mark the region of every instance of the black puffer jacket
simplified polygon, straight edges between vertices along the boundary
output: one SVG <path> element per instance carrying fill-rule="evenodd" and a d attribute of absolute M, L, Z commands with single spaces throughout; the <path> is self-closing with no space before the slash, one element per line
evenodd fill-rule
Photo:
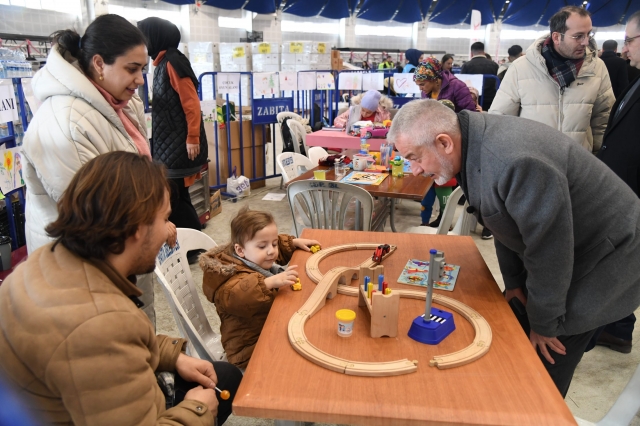
<path fill-rule="evenodd" d="M 165 56 L 154 72 L 153 91 L 153 108 L 152 112 L 153 128 L 153 134 L 152 153 L 153 159 L 162 162 L 167 168 L 167 178 L 178 178 L 190 176 L 198 172 L 207 161 L 208 157 L 208 147 L 203 122 L 200 123 L 200 153 L 193 161 L 188 158 L 186 143 L 188 131 L 186 117 L 178 93 L 172 88 L 167 68 L 168 61 Z"/>

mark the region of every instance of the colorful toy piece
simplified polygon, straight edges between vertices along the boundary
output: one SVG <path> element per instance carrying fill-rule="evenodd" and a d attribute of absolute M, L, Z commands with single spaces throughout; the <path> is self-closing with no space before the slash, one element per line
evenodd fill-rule
<path fill-rule="evenodd" d="M 382 123 L 385 127 L 390 128 L 391 124 L 392 124 L 392 120 L 382 120 L 384 121 Z"/>
<path fill-rule="evenodd" d="M 369 138 L 386 138 L 387 135 L 390 129 L 387 127 L 380 127 L 374 126 L 372 127 L 366 127 L 364 130 L 364 137 L 368 139 Z"/>
<path fill-rule="evenodd" d="M 296 278 L 296 282 L 290 286 L 293 291 L 298 291 L 302 290 L 302 286 L 300 281 L 299 278 Z"/>
<path fill-rule="evenodd" d="M 314 245 L 310 247 L 310 251 L 314 254 L 321 250 L 321 246 L 319 245 Z"/>

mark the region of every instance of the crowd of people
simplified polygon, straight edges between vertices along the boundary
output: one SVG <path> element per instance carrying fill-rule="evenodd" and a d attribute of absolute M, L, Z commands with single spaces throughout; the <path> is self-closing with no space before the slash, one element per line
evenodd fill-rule
<path fill-rule="evenodd" d="M 176 49 L 181 37 L 176 25 L 158 18 L 145 19 L 136 26 L 113 14 L 97 18 L 82 36 L 71 30 L 57 32 L 45 67 L 32 80 L 33 93 L 43 102 L 26 133 L 23 147 L 27 193 L 27 243 L 30 257 L 0 285 L 0 375 L 36 417 L 47 422 L 71 424 L 214 424 L 222 424 L 231 413 L 233 397 L 224 401 L 215 390 L 216 385 L 235 395 L 278 289 L 297 281 L 297 265 L 287 265 L 294 250 L 307 250 L 320 243 L 279 233 L 272 214 L 243 209 L 231 223 L 231 241 L 200 256 L 204 291 L 220 315 L 222 340 L 229 362 L 211 362 L 186 356 L 186 340 L 155 334 L 150 274 L 161 246 L 176 244 L 176 226 L 201 229 L 187 193 L 207 159 L 207 148 L 196 94 L 198 83 L 187 59 Z M 432 177 L 436 184 L 423 199 L 422 223 L 428 226 L 436 195 L 443 206 L 452 185 L 459 184 L 487 239 L 493 237 L 506 289 L 505 298 L 527 311 L 520 323 L 562 395 L 566 394 L 575 369 L 585 352 L 598 343 L 623 353 L 631 352 L 635 310 L 640 304 L 640 149 L 635 142 L 640 112 L 640 77 L 631 77 L 629 66 L 640 71 L 640 11 L 629 16 L 622 53 L 630 63 L 616 57 L 617 43 L 605 42 L 599 59 L 588 11 L 568 5 L 551 17 L 549 34 L 538 39 L 526 50 L 512 45 L 508 60 L 501 67 L 486 56 L 482 42 L 471 45 L 472 58 L 461 67 L 464 74 L 495 74 L 503 83 L 483 88 L 483 97 L 452 74 L 453 58 L 446 54 L 441 61 L 410 48 L 401 72 L 412 73 L 423 98 L 405 104 L 396 115 L 387 138 L 410 163 L 413 173 Z M 390 99 L 374 90 L 358 96 L 353 106 L 338 117 L 335 125 L 346 126 L 358 120 L 382 121 L 390 117 Z M 154 145 L 148 146 L 142 103 L 134 93 L 141 84 L 149 55 L 154 60 Z M 378 67 L 395 69 L 390 56 Z"/>

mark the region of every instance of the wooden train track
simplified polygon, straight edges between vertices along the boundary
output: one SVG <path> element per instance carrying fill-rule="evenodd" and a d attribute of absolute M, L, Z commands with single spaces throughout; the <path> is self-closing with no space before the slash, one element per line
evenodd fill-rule
<path fill-rule="evenodd" d="M 319 269 L 319 264 L 324 258 L 343 251 L 360 250 L 374 251 L 380 244 L 350 244 L 330 247 L 317 252 L 308 259 L 306 265 L 307 276 L 318 285 L 303 307 L 291 318 L 288 329 L 289 339 L 294 349 L 304 357 L 315 363 L 331 370 L 347 374 L 369 376 L 382 376 L 406 374 L 417 370 L 417 361 L 402 360 L 378 363 L 361 363 L 332 356 L 312 346 L 304 335 L 304 325 L 309 318 L 323 307 L 327 298 L 332 298 L 338 293 L 357 297 L 359 289 L 348 285 L 352 279 L 356 279 L 361 266 L 371 268 L 377 265 L 370 257 L 357 267 L 353 268 L 340 267 L 331 269 L 324 277 Z M 457 312 L 471 323 L 475 331 L 475 337 L 472 343 L 464 349 L 453 353 L 433 356 L 429 365 L 444 369 L 465 365 L 478 359 L 488 352 L 492 339 L 492 333 L 490 325 L 479 313 L 465 304 L 449 297 L 433 294 L 433 301 Z M 393 289 L 402 297 L 425 300 L 427 292 Z M 392 254 L 398 248 L 393 246 L 383 259 Z"/>
<path fill-rule="evenodd" d="M 336 295 L 340 284 L 346 284 L 361 271 L 359 267 L 355 268 L 339 267 L 330 270 L 323 278 L 304 305 L 291 318 L 288 325 L 288 334 L 291 345 L 299 354 L 316 364 L 333 371 L 350 375 L 367 376 L 385 376 L 406 374 L 417 371 L 417 361 L 410 361 L 406 359 L 387 362 L 375 362 L 377 363 L 351 361 L 328 354 L 312 345 L 308 340 L 304 332 L 305 322 L 324 306 L 327 298 L 331 299 Z"/>

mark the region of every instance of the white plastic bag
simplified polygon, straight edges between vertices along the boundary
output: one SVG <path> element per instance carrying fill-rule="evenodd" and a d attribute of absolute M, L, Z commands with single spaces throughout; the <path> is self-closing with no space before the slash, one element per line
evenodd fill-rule
<path fill-rule="evenodd" d="M 236 167 L 234 167 L 232 176 L 228 178 L 227 183 L 227 193 L 233 196 L 240 198 L 250 195 L 250 182 L 248 178 L 242 175 L 238 177 L 236 171 Z"/>

